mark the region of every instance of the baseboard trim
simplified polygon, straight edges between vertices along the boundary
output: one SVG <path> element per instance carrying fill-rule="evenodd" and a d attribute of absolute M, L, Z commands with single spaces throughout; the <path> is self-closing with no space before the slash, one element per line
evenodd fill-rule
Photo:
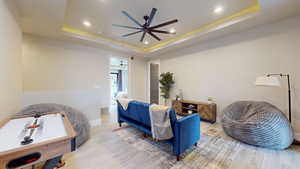
<path fill-rule="evenodd" d="M 300 133 L 294 133 L 294 137 L 296 140 L 300 140 Z"/>
<path fill-rule="evenodd" d="M 91 126 L 91 127 L 95 127 L 100 125 L 101 121 L 98 119 L 96 120 L 90 120 L 89 122 Z"/>

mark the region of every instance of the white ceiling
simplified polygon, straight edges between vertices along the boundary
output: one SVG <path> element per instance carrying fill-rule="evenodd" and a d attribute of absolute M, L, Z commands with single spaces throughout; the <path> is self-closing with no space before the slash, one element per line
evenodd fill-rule
<path fill-rule="evenodd" d="M 23 31 L 23 32 L 28 33 L 51 37 L 57 37 L 61 36 L 61 28 L 64 21 L 64 17 L 66 6 L 67 1 L 65 0 L 15 0 L 19 9 L 19 12 L 21 16 L 21 24 Z"/>
<path fill-rule="evenodd" d="M 139 42 L 141 34 L 126 38 L 121 37 L 121 35 L 132 32 L 129 30 L 112 26 L 112 24 L 119 24 L 133 26 L 135 25 L 121 13 L 122 9 L 126 11 L 142 23 L 143 16 L 150 13 L 151 8 L 156 7 L 158 11 L 153 21 L 153 25 L 177 18 L 179 22 L 164 28 L 165 31 L 175 27 L 177 35 L 163 35 L 159 34 L 163 41 L 167 41 L 180 35 L 194 30 L 204 25 L 212 23 L 217 20 L 235 14 L 244 9 L 252 6 L 258 1 L 254 0 L 191 0 L 187 1 L 177 0 L 149 0 L 145 1 L 137 0 L 15 0 L 20 10 L 22 28 L 24 32 L 52 38 L 75 40 L 98 47 L 102 47 L 132 54 L 154 55 L 195 43 L 242 30 L 262 24 L 282 19 L 291 16 L 300 14 L 300 0 L 259 0 L 261 10 L 254 15 L 237 20 L 193 37 L 159 48 L 151 52 L 144 52 L 131 49 L 130 45 L 140 48 L 146 48 L 161 43 L 148 36 L 145 38 L 151 43 L 146 45 Z M 100 40 L 94 37 L 87 37 L 61 31 L 64 26 L 74 29 L 95 34 L 100 37 Z M 224 6 L 224 12 L 220 15 L 216 15 L 212 12 L 216 6 Z M 83 20 L 89 20 L 92 25 L 89 29 L 82 25 Z M 113 43 L 116 41 L 121 42 L 121 44 Z M 129 46 L 124 45 L 123 44 L 128 44 Z"/>

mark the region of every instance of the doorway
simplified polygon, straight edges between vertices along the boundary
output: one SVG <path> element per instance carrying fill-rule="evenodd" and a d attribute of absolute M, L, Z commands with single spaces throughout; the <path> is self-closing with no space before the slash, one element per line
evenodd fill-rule
<path fill-rule="evenodd" d="M 152 104 L 155 103 L 155 104 L 159 104 L 160 102 L 160 90 L 159 86 L 160 68 L 160 61 L 158 60 L 154 61 L 152 61 L 148 62 L 148 88 L 147 101 Z"/>
<path fill-rule="evenodd" d="M 121 93 L 126 95 L 128 92 L 128 61 L 127 59 L 115 58 L 110 58 L 110 79 L 111 101 L 111 105 L 116 105 L 116 97 Z"/>
<path fill-rule="evenodd" d="M 150 66 L 150 102 L 151 104 L 156 103 L 154 104 L 159 104 L 159 65 L 154 63 L 151 63 Z"/>

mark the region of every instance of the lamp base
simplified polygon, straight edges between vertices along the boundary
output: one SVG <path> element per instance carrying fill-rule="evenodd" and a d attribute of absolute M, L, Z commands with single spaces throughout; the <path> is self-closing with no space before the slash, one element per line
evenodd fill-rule
<path fill-rule="evenodd" d="M 300 141 L 294 139 L 292 145 L 300 145 Z"/>

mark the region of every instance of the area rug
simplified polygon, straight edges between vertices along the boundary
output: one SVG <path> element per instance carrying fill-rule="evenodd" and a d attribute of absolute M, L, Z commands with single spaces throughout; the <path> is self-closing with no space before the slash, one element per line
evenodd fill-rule
<path fill-rule="evenodd" d="M 206 123 L 201 123 L 201 139 L 198 143 L 198 147 L 193 147 L 184 154 L 183 153 L 181 161 L 176 161 L 176 157 L 172 153 L 172 146 L 163 142 L 156 142 L 151 139 L 151 135 L 145 138 L 142 132 L 132 127 L 126 127 L 120 128 L 114 131 L 119 138 L 138 154 L 139 153 L 144 153 L 151 163 L 155 163 L 156 168 L 167 169 L 230 169 L 228 168 L 237 169 L 252 169 L 285 168 L 292 163 L 300 163 L 295 159 L 300 158 L 299 147 L 292 147 L 288 150 L 280 151 L 270 150 L 247 145 L 237 141 L 227 136 L 219 125 L 213 125 Z M 121 160 L 116 155 L 116 159 Z"/>

